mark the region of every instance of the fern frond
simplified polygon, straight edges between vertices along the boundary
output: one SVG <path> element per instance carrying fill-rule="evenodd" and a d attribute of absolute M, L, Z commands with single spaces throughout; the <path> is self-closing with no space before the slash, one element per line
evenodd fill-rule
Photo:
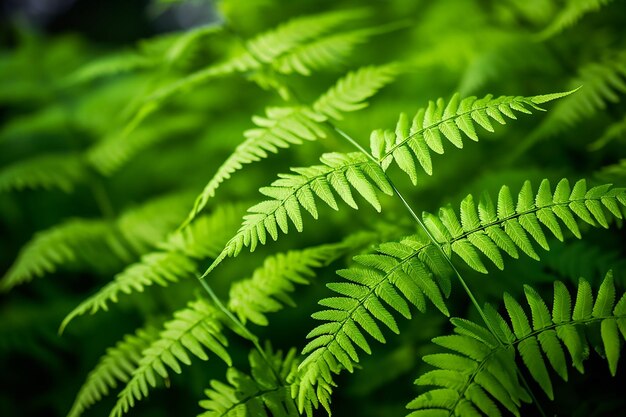
<path fill-rule="evenodd" d="M 272 66 L 277 72 L 285 74 L 297 73 L 305 76 L 309 76 L 315 71 L 328 68 L 332 68 L 342 64 L 346 58 L 350 55 L 356 46 L 366 42 L 370 35 L 371 30 L 364 29 L 340 33 L 336 33 L 325 36 L 306 44 L 300 45 L 289 52 L 272 61 Z"/>
<path fill-rule="evenodd" d="M 538 35 L 543 39 L 549 38 L 562 32 L 566 29 L 576 24 L 581 18 L 590 13 L 599 11 L 603 7 L 612 2 L 612 0 L 569 0 L 565 6 L 557 15 L 551 23 Z"/>
<path fill-rule="evenodd" d="M 382 210 L 377 195 L 377 190 L 389 195 L 393 192 L 390 184 L 379 166 L 362 153 L 326 153 L 320 159 L 323 165 L 316 165 L 304 168 L 292 168 L 293 174 L 282 174 L 268 187 L 262 187 L 259 191 L 270 199 L 257 204 L 249 209 L 237 234 L 230 239 L 221 253 L 205 273 L 203 279 L 227 256 L 233 257 L 238 255 L 245 246 L 254 251 L 257 245 L 266 243 L 268 234 L 273 240 L 278 240 L 279 230 L 286 234 L 289 228 L 289 221 L 300 232 L 303 227 L 301 207 L 316 219 L 318 215 L 315 196 L 334 209 L 338 209 L 333 189 L 342 200 L 354 209 L 359 209 L 352 195 L 352 189 L 356 190 L 363 198 L 377 210 Z"/>
<path fill-rule="evenodd" d="M 0 282 L 0 289 L 6 291 L 17 285 L 56 271 L 59 266 L 86 266 L 106 272 L 119 268 L 121 263 L 128 263 L 136 256 L 144 253 L 152 248 L 180 223 L 186 212 L 191 195 L 187 193 L 175 193 L 151 200 L 141 206 L 129 209 L 114 221 L 102 220 L 73 219 L 37 233 L 21 250 L 13 265 Z"/>
<path fill-rule="evenodd" d="M 124 51 L 105 56 L 90 62 L 72 73 L 64 80 L 64 84 L 70 86 L 86 83 L 102 78 L 153 67 L 158 61 L 152 57 L 145 56 L 134 51 Z"/>
<path fill-rule="evenodd" d="M 276 254 L 265 259 L 263 265 L 255 270 L 250 278 L 234 283 L 231 287 L 228 306 L 239 318 L 244 323 L 249 320 L 256 324 L 265 326 L 269 323 L 265 314 L 281 310 L 284 305 L 296 306 L 290 295 L 295 289 L 295 284 L 308 285 L 310 278 L 315 276 L 313 269 L 325 266 L 342 256 L 372 242 L 373 234 L 362 232 L 350 236 L 340 243 L 328 244 Z"/>
<path fill-rule="evenodd" d="M 376 94 L 380 89 L 394 80 L 401 70 L 399 64 L 389 64 L 381 66 L 368 66 L 349 73 L 315 101 L 312 106 L 316 112 L 328 118 L 339 120 L 343 119 L 342 113 L 356 111 L 366 107 L 368 103 L 364 101 Z"/>
<path fill-rule="evenodd" d="M 141 357 L 126 386 L 120 393 L 117 402 L 110 415 L 112 417 L 120 417 L 124 414 L 140 400 L 147 396 L 150 388 L 157 386 L 157 377 L 168 378 L 168 368 L 177 373 L 182 373 L 180 363 L 187 365 L 192 364 L 189 353 L 203 360 L 207 360 L 206 348 L 232 366 L 232 362 L 226 349 L 227 341 L 222 332 L 222 326 L 219 319 L 221 312 L 207 301 L 200 299 L 191 303 L 185 308 L 174 313 L 174 318 L 164 324 L 164 329 L 160 332 L 159 337 L 141 352 Z"/>
<path fill-rule="evenodd" d="M 538 128 L 533 137 L 539 138 L 550 137 L 562 132 L 583 120 L 589 118 L 601 110 L 605 109 L 609 103 L 618 103 L 626 92 L 626 52 L 622 51 L 601 61 L 588 64 L 580 69 L 577 77 L 571 81 L 571 85 L 582 86 L 578 92 L 559 103 Z"/>
<path fill-rule="evenodd" d="M 204 120 L 196 115 L 177 115 L 160 120 L 158 127 L 146 126 L 127 134 L 126 132 L 116 133 L 93 146 L 87 153 L 87 158 L 91 165 L 102 174 L 106 176 L 112 175 L 134 157 L 150 147 L 169 139 L 183 137 L 187 133 L 201 126 Z"/>
<path fill-rule="evenodd" d="M 445 153 L 441 135 L 459 149 L 463 147 L 463 135 L 475 141 L 479 140 L 476 130 L 477 125 L 488 131 L 493 133 L 492 119 L 501 124 L 506 124 L 504 116 L 516 119 L 514 112 L 531 113 L 531 109 L 544 110 L 538 105 L 567 96 L 574 91 L 550 94 L 530 97 L 503 96 L 494 99 L 491 94 L 479 99 L 472 96 L 461 100 L 458 94 L 454 95 L 447 104 L 442 99 L 431 101 L 426 109 L 420 109 L 411 122 L 405 113 L 401 114 L 394 132 L 387 130 L 374 130 L 370 138 L 371 151 L 385 171 L 393 161 L 409 176 L 414 185 L 417 181 L 417 172 L 416 165 L 419 164 L 428 175 L 432 175 L 431 151 L 440 154 Z"/>
<path fill-rule="evenodd" d="M 477 254 L 482 253 L 498 267 L 503 268 L 501 251 L 514 258 L 518 258 L 518 249 L 532 258 L 539 259 L 531 243 L 533 240 L 545 250 L 549 248 L 544 232 L 544 228 L 548 230 L 561 241 L 565 238 L 559 222 L 576 237 L 581 238 L 579 224 L 580 220 L 592 226 L 608 228 L 611 218 L 622 218 L 620 206 L 626 205 L 626 188 L 611 188 L 610 184 L 597 186 L 587 190 L 586 180 L 578 180 L 571 189 L 567 179 L 561 179 L 552 194 L 548 180 L 542 181 L 535 196 L 529 181 L 525 182 L 518 195 L 517 202 L 514 201 L 508 187 L 504 186 L 500 189 L 496 206 L 486 193 L 482 196 L 477 209 L 471 194 L 461 203 L 460 222 L 451 208 L 442 208 L 437 216 L 426 214 L 424 220 L 426 226 L 447 254 L 455 253 L 469 266 L 477 271 L 487 273 Z"/>
<path fill-rule="evenodd" d="M 284 357 L 280 350 L 275 352 L 268 343 L 264 350 L 265 354 L 263 358 L 255 349 L 249 354 L 250 374 L 242 372 L 233 367 L 229 368 L 226 374 L 227 384 L 216 380 L 211 381 L 211 388 L 204 391 L 208 399 L 200 401 L 200 406 L 206 410 L 197 417 L 235 417 L 240 416 L 271 417 L 295 417 L 300 416 L 290 395 L 288 385 L 286 381 L 289 375 L 296 371 L 298 363 L 295 349 L 290 349 Z"/>
<path fill-rule="evenodd" d="M 254 116 L 253 121 L 258 127 L 244 132 L 245 139 L 218 169 L 197 199 L 186 223 L 191 222 L 195 216 L 201 212 L 211 198 L 215 196 L 217 188 L 237 171 L 243 169 L 243 165 L 252 163 L 268 157 L 270 153 L 278 153 L 280 148 L 287 148 L 294 144 L 302 144 L 305 140 L 312 141 L 326 137 L 325 131 L 317 123 L 325 121 L 307 107 L 279 107 L 277 108 L 267 108 L 265 117 Z"/>
<path fill-rule="evenodd" d="M 421 236 L 412 236 L 401 241 L 381 244 L 377 254 L 361 255 L 354 258 L 356 266 L 337 272 L 349 282 L 332 283 L 327 286 L 338 295 L 323 299 L 319 304 L 329 308 L 313 314 L 313 318 L 325 321 L 309 333 L 311 340 L 302 351 L 307 356 L 300 366 L 303 381 L 315 384 L 332 382 L 331 375 L 345 369 L 351 372 L 359 359 L 356 348 L 372 353 L 364 333 L 384 344 L 385 340 L 378 321 L 397 334 L 398 326 L 392 312 L 398 313 L 406 318 L 411 318 L 409 303 L 424 312 L 427 298 L 444 314 L 449 315 L 444 298 L 450 293 L 449 267 L 432 240 Z M 560 180 L 553 196 L 548 180 L 543 180 L 535 197 L 529 181 L 524 184 L 515 205 L 508 187 L 504 186 L 500 191 L 496 207 L 485 194 L 477 210 L 471 194 L 461 203 L 460 220 L 451 208 L 442 208 L 437 216 L 427 213 L 422 216 L 425 226 L 447 256 L 457 255 L 471 268 L 479 272 L 488 273 L 478 253 L 483 254 L 500 269 L 504 267 L 502 251 L 515 258 L 519 256 L 518 249 L 531 257 L 539 259 L 531 243 L 531 238 L 548 250 L 547 243 L 541 223 L 559 239 L 564 239 L 557 218 L 576 236 L 581 236 L 575 216 L 595 226 L 607 227 L 610 216 L 621 218 L 620 206 L 626 206 L 626 189 L 612 189 L 608 186 L 600 186 L 587 190 L 585 180 L 578 181 L 571 191 L 567 180 Z M 313 392 L 313 388 L 305 384 L 297 387 L 299 398 L 310 398 L 306 392 Z M 300 410 L 311 406 L 303 400 L 299 404 Z"/>
<path fill-rule="evenodd" d="M 113 347 L 107 349 L 106 353 L 100 358 L 95 368 L 89 373 L 85 382 L 80 389 L 72 406 L 67 417 L 79 417 L 83 412 L 109 393 L 111 389 L 117 388 L 119 382 L 126 383 L 137 366 L 141 357 L 141 352 L 158 338 L 158 332 L 156 328 L 149 326 L 139 330 L 134 334 L 127 335 Z"/>
<path fill-rule="evenodd" d="M 225 243 L 236 229 L 241 215 L 244 210 L 241 205 L 226 205 L 217 209 L 209 216 L 203 216 L 199 218 L 188 228 L 172 233 L 164 243 L 159 245 L 164 250 L 149 253 L 143 256 L 140 261 L 131 265 L 115 276 L 113 280 L 81 303 L 64 318 L 59 331 L 63 332 L 66 326 L 76 317 L 87 313 L 94 314 L 101 310 L 108 311 L 109 303 L 117 303 L 120 293 L 128 295 L 134 292 L 143 292 L 146 287 L 157 284 L 164 287 L 188 277 L 192 277 L 197 272 L 198 260 L 217 256 Z"/>
<path fill-rule="evenodd" d="M 268 157 L 270 153 L 278 153 L 280 149 L 288 148 L 292 145 L 299 145 L 306 141 L 313 141 L 326 137 L 326 133 L 321 124 L 330 118 L 341 119 L 343 112 L 355 111 L 367 106 L 366 100 L 376 94 L 380 89 L 393 80 L 400 70 L 394 63 L 389 65 L 364 67 L 341 78 L 311 106 L 268 108 L 266 117 L 254 117 L 253 121 L 258 127 L 244 132 L 245 139 L 218 169 L 216 173 L 198 197 L 190 214 L 187 223 L 205 207 L 207 203 L 215 194 L 218 187 L 246 164 L 252 163 Z"/>
<path fill-rule="evenodd" d="M 105 268 L 118 264 L 117 259 L 130 260 L 132 255 L 128 249 L 121 244 L 110 224 L 102 220 L 73 219 L 37 233 L 21 250 L 17 258 L 0 283 L 1 291 L 7 291 L 17 285 L 31 281 L 35 277 L 41 277 L 48 273 L 55 272 L 60 265 L 92 264 L 94 259 L 98 259 L 98 266 Z"/>
<path fill-rule="evenodd" d="M 175 65 L 180 66 L 198 45 L 207 36 L 221 32 L 220 26 L 200 26 L 183 32 L 164 35 L 141 41 L 137 49 L 110 54 L 97 59 L 81 67 L 65 78 L 64 84 L 70 86 L 90 82 L 101 78 L 163 66 L 171 67 Z"/>
<path fill-rule="evenodd" d="M 6 167 L 0 173 L 0 192 L 4 191 L 28 189 L 59 189 L 67 193 L 72 192 L 75 186 L 83 180 L 87 174 L 84 163 L 80 155 L 74 154 L 49 154 L 38 156 L 20 161 Z"/>
<path fill-rule="evenodd" d="M 303 43 L 324 35 L 341 26 L 351 21 L 361 19 L 366 13 L 364 9 L 336 11 L 300 17 L 291 20 L 273 29 L 260 34 L 246 42 L 242 52 L 223 62 L 195 72 L 170 84 L 161 87 L 145 98 L 144 103 L 125 130 L 129 132 L 133 129 L 146 117 L 158 109 L 164 101 L 177 94 L 196 88 L 213 79 L 235 73 L 243 73 L 260 69 L 265 65 L 269 65 L 277 58 Z"/>
<path fill-rule="evenodd" d="M 601 354 L 606 357 L 611 374 L 615 375 L 619 354 L 620 343 L 626 336 L 626 293 L 615 303 L 615 290 L 611 273 L 604 279 L 594 300 L 589 284 L 581 278 L 573 309 L 571 296 L 564 284 L 558 281 L 554 282 L 554 299 L 552 311 L 533 288 L 525 286 L 526 299 L 531 311 L 530 317 L 512 296 L 505 294 L 504 299 L 509 318 L 508 322 L 492 306 L 487 309 L 490 326 L 496 330 L 496 336 L 480 325 L 464 319 L 451 319 L 456 334 L 434 338 L 433 342 L 449 351 L 425 356 L 423 360 L 437 368 L 420 376 L 415 383 L 419 386 L 433 386 L 438 387 L 423 393 L 408 404 L 408 408 L 415 410 L 409 415 L 413 417 L 444 415 L 463 417 L 472 416 L 501 416 L 499 406 L 519 417 L 521 402 L 531 402 L 519 379 L 515 358 L 519 355 L 525 367 L 549 398 L 553 398 L 552 385 L 548 369 L 552 368 L 563 380 L 568 380 L 566 350 L 577 370 L 584 372 L 583 364 L 590 341 L 587 334 L 596 333 L 602 342 Z"/>

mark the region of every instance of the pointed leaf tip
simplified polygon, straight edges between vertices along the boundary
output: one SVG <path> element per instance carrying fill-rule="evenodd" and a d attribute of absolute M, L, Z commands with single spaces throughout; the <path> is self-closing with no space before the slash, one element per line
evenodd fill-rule
<path fill-rule="evenodd" d="M 533 96 L 531 99 L 532 102 L 536 104 L 540 104 L 555 100 L 561 98 L 568 96 L 578 91 L 582 86 L 582 85 L 577 88 L 569 91 L 553 93 L 541 95 Z"/>

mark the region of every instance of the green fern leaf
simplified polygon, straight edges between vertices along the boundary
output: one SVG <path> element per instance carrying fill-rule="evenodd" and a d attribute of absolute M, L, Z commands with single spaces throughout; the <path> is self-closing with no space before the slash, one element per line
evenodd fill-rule
<path fill-rule="evenodd" d="M 332 34 L 316 39 L 309 43 L 299 45 L 289 52 L 279 57 L 272 62 L 272 66 L 277 71 L 284 74 L 288 74 L 297 73 L 305 76 L 309 76 L 315 71 L 335 67 L 342 64 L 346 58 L 350 55 L 356 46 L 367 41 L 372 30 L 365 29 Z"/>
<path fill-rule="evenodd" d="M 120 392 L 118 400 L 110 415 L 114 417 L 119 417 L 126 413 L 135 403 L 148 395 L 150 387 L 156 387 L 158 377 L 167 378 L 168 374 L 167 367 L 177 373 L 182 373 L 181 362 L 187 365 L 191 363 L 189 353 L 203 360 L 209 359 L 204 349 L 210 350 L 230 366 L 232 365 L 230 357 L 226 349 L 227 341 L 221 331 L 222 327 L 219 318 L 220 312 L 207 301 L 201 299 L 189 303 L 188 307 L 174 313 L 174 318 L 164 324 L 164 328 L 160 333 L 158 338 L 142 351 L 141 356 L 125 388 Z"/>
<path fill-rule="evenodd" d="M 366 100 L 374 95 L 383 87 L 393 81 L 400 71 L 399 65 L 395 64 L 380 66 L 371 66 L 363 67 L 356 71 L 349 73 L 313 103 L 312 108 L 318 113 L 328 118 L 340 120 L 343 118 L 342 113 L 356 111 L 368 106 Z"/>
<path fill-rule="evenodd" d="M 400 116 L 395 133 L 381 132 L 371 137 L 371 152 L 385 169 L 394 161 L 408 174 L 415 185 L 416 177 L 410 165 L 406 163 L 409 153 L 422 167 L 428 175 L 432 175 L 432 169 L 430 151 L 440 154 L 444 153 L 441 135 L 458 148 L 463 148 L 463 135 L 475 141 L 479 139 L 476 133 L 475 125 L 479 125 L 487 131 L 493 131 L 490 118 L 502 124 L 506 123 L 503 115 L 513 119 L 517 118 L 512 110 L 530 114 L 529 108 L 536 110 L 543 110 L 539 104 L 564 97 L 572 93 L 572 91 L 531 97 L 522 97 L 504 96 L 494 99 L 490 94 L 480 99 L 469 97 L 461 100 L 458 95 L 454 95 L 447 104 L 441 98 L 435 102 L 431 101 L 426 109 L 419 110 L 415 116 L 410 127 L 404 114 Z M 394 136 L 396 140 L 389 140 L 390 135 Z"/>
<path fill-rule="evenodd" d="M 35 157 L 17 162 L 4 168 L 0 173 L 0 192 L 5 191 L 29 189 L 59 189 L 67 193 L 72 192 L 75 186 L 83 181 L 87 174 L 84 163 L 79 155 L 73 154 L 49 154 Z"/>
<path fill-rule="evenodd" d="M 130 260 L 132 255 L 130 251 L 121 244 L 110 224 L 106 221 L 96 220 L 74 219 L 60 224 L 50 229 L 39 232 L 23 247 L 14 263 L 2 279 L 0 287 L 4 292 L 16 286 L 30 281 L 35 277 L 40 277 L 53 272 L 60 266 L 72 266 L 85 264 L 104 269 L 116 268 L 121 260 Z M 98 265 L 92 265 L 92 259 L 98 259 Z"/>
<path fill-rule="evenodd" d="M 393 80 L 398 72 L 397 64 L 376 67 L 365 67 L 349 73 L 326 92 L 311 106 L 280 107 L 266 109 L 266 117 L 254 117 L 253 122 L 259 127 L 244 132 L 245 139 L 218 169 L 197 199 L 186 223 L 187 224 L 204 208 L 209 200 L 215 196 L 217 188 L 245 165 L 267 158 L 270 153 L 278 153 L 280 149 L 288 148 L 292 145 L 299 145 L 306 141 L 314 141 L 327 136 L 321 124 L 331 118 L 341 119 L 344 112 L 355 111 L 367 106 L 366 100 L 376 94 L 380 89 Z"/>
<path fill-rule="evenodd" d="M 527 140 L 528 144 L 546 137 L 550 137 L 562 132 L 574 126 L 581 121 L 592 116 L 601 110 L 605 109 L 609 103 L 619 102 L 626 90 L 626 52 L 620 51 L 601 61 L 588 64 L 580 69 L 577 77 L 569 83 L 573 86 L 582 86 L 576 94 L 568 97 L 555 106 L 552 112 L 547 116 L 545 120 Z"/>
<path fill-rule="evenodd" d="M 231 287 L 228 306 L 239 318 L 244 323 L 249 320 L 258 325 L 268 325 L 266 314 L 281 310 L 284 305 L 296 306 L 290 295 L 295 289 L 295 284 L 308 285 L 311 277 L 315 276 L 313 269 L 325 266 L 347 253 L 371 243 L 374 236 L 370 233 L 358 233 L 347 238 L 342 242 L 317 246 L 298 251 L 291 251 L 274 255 L 265 259 L 263 265 L 254 271 L 251 278 L 236 282 Z"/>
<path fill-rule="evenodd" d="M 598 150 L 604 147 L 613 141 L 626 137 L 626 117 L 623 117 L 622 119 L 608 126 L 600 138 L 599 138 L 588 146 L 590 150 Z"/>
<path fill-rule="evenodd" d="M 556 371 L 563 377 L 567 375 L 564 354 L 560 341 L 569 349 L 575 367 L 582 371 L 582 347 L 587 345 L 587 333 L 594 331 L 600 333 L 611 372 L 615 372 L 621 342 L 626 333 L 618 331 L 626 313 L 626 293 L 614 309 L 614 290 L 612 278 L 609 273 L 601 285 L 602 296 L 594 301 L 588 282 L 581 280 L 579 287 L 577 301 L 578 310 L 571 311 L 571 297 L 564 284 L 555 281 L 554 302 L 551 317 L 546 304 L 535 290 L 526 285 L 525 292 L 531 311 L 533 325 L 531 330 L 528 316 L 514 298 L 505 293 L 504 301 L 515 333 L 509 329 L 509 324 L 489 305 L 485 310 L 491 328 L 498 329 L 499 340 L 494 342 L 492 333 L 478 324 L 459 319 L 451 319 L 456 335 L 436 337 L 433 342 L 446 349 L 447 353 L 437 353 L 425 356 L 424 361 L 437 368 L 420 376 L 416 381 L 417 386 L 435 386 L 422 393 L 408 404 L 413 416 L 443 415 L 464 417 L 500 415 L 499 405 L 519 417 L 521 403 L 531 401 L 528 395 L 521 387 L 515 355 L 519 354 L 525 366 L 546 393 L 552 398 L 552 387 L 543 353 Z M 597 315 L 592 316 L 591 305 L 597 305 Z"/>
<path fill-rule="evenodd" d="M 242 52 L 225 61 L 194 72 L 181 79 L 156 89 L 144 99 L 142 105 L 124 130 L 126 135 L 133 130 L 149 115 L 153 113 L 161 107 L 165 101 L 178 94 L 201 86 L 211 80 L 235 73 L 243 73 L 260 69 L 266 65 L 270 65 L 278 58 L 305 43 L 316 39 L 347 23 L 364 17 L 367 12 L 363 9 L 336 11 L 301 17 L 293 19 L 273 29 L 260 34 L 246 42 Z"/>
<path fill-rule="evenodd" d="M 236 228 L 244 206 L 236 205 L 218 207 L 212 215 L 199 217 L 190 227 L 172 233 L 165 242 L 159 245 L 164 250 L 149 253 L 143 256 L 139 262 L 130 265 L 96 293 L 85 300 L 67 315 L 60 326 L 60 333 L 76 317 L 87 313 L 94 314 L 101 310 L 107 311 L 110 303 L 117 303 L 120 293 L 128 294 L 135 292 L 143 292 L 144 288 L 155 284 L 166 286 L 192 276 L 197 272 L 198 260 L 217 256 L 223 245 Z"/>
<path fill-rule="evenodd" d="M 311 216 L 316 216 L 315 201 L 311 196 L 315 195 L 332 208 L 336 205 L 335 200 L 330 189 L 334 190 L 346 203 L 354 208 L 357 207 L 350 190 L 354 187 L 376 210 L 381 210 L 374 190 L 379 190 L 389 195 L 393 192 L 390 185 L 378 166 L 361 153 L 330 153 L 324 154 L 320 160 L 324 164 L 303 168 L 292 168 L 293 174 L 284 174 L 269 187 L 264 187 L 260 191 L 270 199 L 249 208 L 241 227 L 237 233 L 228 243 L 220 255 L 202 277 L 207 275 L 227 256 L 237 256 L 244 247 L 249 247 L 252 252 L 258 244 L 266 244 L 268 232 L 275 241 L 278 237 L 278 229 L 284 233 L 288 232 L 290 221 L 299 232 L 303 227 L 300 207 L 309 208 Z"/>
<path fill-rule="evenodd" d="M 110 389 L 115 389 L 120 381 L 126 383 L 138 365 L 141 356 L 141 352 L 158 338 L 158 331 L 152 327 L 148 327 L 139 330 L 134 334 L 127 335 L 113 347 L 109 348 L 99 361 L 95 368 L 89 373 L 85 382 L 79 391 L 67 417 L 79 417 L 83 412 L 109 393 Z"/>
<path fill-rule="evenodd" d="M 89 162 L 97 171 L 106 176 L 111 176 L 134 157 L 150 147 L 154 146 L 163 141 L 174 138 L 182 139 L 186 134 L 192 132 L 201 126 L 205 119 L 196 115 L 179 115 L 165 118 L 156 126 L 150 126 L 146 125 L 129 133 L 123 132 L 114 134 L 95 144 L 87 153 L 87 158 Z"/>

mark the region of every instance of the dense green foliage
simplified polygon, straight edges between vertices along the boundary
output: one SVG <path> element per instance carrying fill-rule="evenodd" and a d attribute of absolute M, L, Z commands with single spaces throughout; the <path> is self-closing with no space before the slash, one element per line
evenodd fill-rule
<path fill-rule="evenodd" d="M 0 318 L 1 414 L 6 416 L 173 415 L 274 417 L 324 414 L 374 416 L 618 415 L 626 410 L 626 401 L 617 388 L 626 381 L 621 349 L 626 337 L 626 151 L 626 39 L 623 24 L 626 5 L 620 0 L 445 1 L 249 1 L 162 1 L 150 5 L 165 14 L 182 7 L 215 8 L 216 22 L 139 40 L 134 45 L 104 46 L 79 35 L 43 34 L 16 19 L 6 33 L 8 47 L 1 51 L 0 212 L 2 278 Z"/>

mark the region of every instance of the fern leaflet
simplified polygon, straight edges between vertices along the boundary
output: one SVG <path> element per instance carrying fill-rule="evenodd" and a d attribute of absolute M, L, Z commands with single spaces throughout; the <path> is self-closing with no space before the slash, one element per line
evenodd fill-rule
<path fill-rule="evenodd" d="M 622 119 L 608 126 L 600 138 L 599 138 L 588 146 L 590 150 L 596 150 L 600 149 L 615 140 L 621 139 L 623 140 L 626 136 L 626 115 Z"/>
<path fill-rule="evenodd" d="M 365 14 L 364 10 L 347 10 L 330 12 L 296 18 L 271 30 L 260 34 L 246 42 L 242 52 L 223 62 L 195 72 L 170 84 L 161 87 L 145 98 L 143 104 L 125 130 L 126 135 L 132 130 L 144 119 L 159 108 L 162 102 L 179 93 L 195 88 L 213 79 L 234 73 L 242 73 L 257 70 L 269 64 L 282 55 L 287 53 L 302 44 L 325 34 L 351 21 L 361 19 Z"/>

